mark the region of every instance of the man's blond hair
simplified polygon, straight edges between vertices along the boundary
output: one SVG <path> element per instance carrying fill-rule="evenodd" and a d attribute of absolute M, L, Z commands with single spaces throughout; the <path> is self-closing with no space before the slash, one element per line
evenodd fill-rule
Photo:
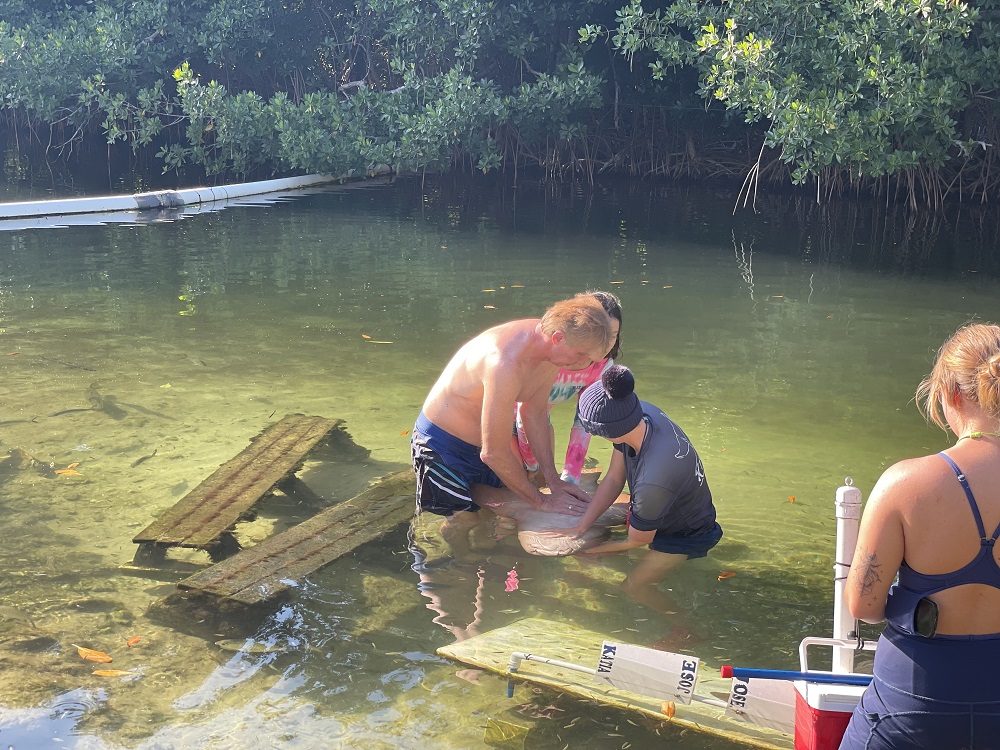
<path fill-rule="evenodd" d="M 611 319 L 601 302 L 592 294 L 580 293 L 572 298 L 554 303 L 546 311 L 541 321 L 541 331 L 547 335 L 560 331 L 564 333 L 570 346 L 590 346 L 603 352 L 610 351 L 615 339 L 613 332 Z"/>

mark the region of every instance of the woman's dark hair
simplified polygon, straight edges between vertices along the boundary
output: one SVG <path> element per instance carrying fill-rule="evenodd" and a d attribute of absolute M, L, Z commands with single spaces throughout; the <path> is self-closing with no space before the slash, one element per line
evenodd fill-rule
<path fill-rule="evenodd" d="M 609 292 L 601 290 L 588 290 L 586 293 L 596 298 L 602 305 L 609 316 L 619 322 L 619 332 L 615 339 L 613 347 L 606 356 L 611 359 L 617 359 L 620 352 L 621 327 L 623 323 L 622 310 L 620 301 L 617 296 Z"/>

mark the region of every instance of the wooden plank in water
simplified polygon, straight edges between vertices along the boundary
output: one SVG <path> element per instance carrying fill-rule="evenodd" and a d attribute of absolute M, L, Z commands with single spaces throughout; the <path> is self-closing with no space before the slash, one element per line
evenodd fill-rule
<path fill-rule="evenodd" d="M 300 468 L 306 456 L 329 433 L 343 424 L 343 420 L 303 415 L 287 415 L 251 441 L 250 446 L 228 461 L 133 539 L 133 543 L 208 549 L 214 546 L 221 535 L 229 529 L 263 496 L 273 489 L 276 484 Z"/>
<path fill-rule="evenodd" d="M 210 594 L 249 605 L 260 603 L 279 594 L 312 572 L 411 519 L 414 513 L 414 479 L 412 471 L 406 470 L 389 475 L 353 498 L 328 508 L 312 518 L 268 539 L 178 583 L 178 589 Z"/>
<path fill-rule="evenodd" d="M 593 680 L 591 675 L 540 662 L 522 661 L 516 673 L 508 672 L 510 654 L 515 651 L 534 654 L 590 668 L 596 668 L 603 640 L 617 641 L 616 636 L 607 636 L 566 623 L 536 618 L 527 618 L 498 629 L 436 649 L 439 655 L 520 681 L 524 681 L 613 707 L 666 721 L 667 717 L 661 712 L 662 700 L 617 689 Z M 680 727 L 720 737 L 764 750 L 791 750 L 793 743 L 791 736 L 766 728 L 754 726 L 726 716 L 723 709 L 696 702 L 686 705 L 676 704 L 676 714 L 669 722 Z M 702 665 L 699 671 L 698 694 L 728 700 L 730 681 L 722 679 L 717 672 Z"/>

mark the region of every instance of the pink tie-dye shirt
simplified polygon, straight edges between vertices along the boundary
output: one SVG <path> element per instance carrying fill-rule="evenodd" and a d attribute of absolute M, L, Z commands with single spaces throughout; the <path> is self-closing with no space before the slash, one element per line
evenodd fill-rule
<path fill-rule="evenodd" d="M 583 389 L 600 380 L 605 370 L 615 363 L 609 357 L 594 363 L 584 370 L 572 370 L 560 369 L 549 395 L 549 406 L 577 397 Z M 591 437 L 584 429 L 577 415 L 571 428 L 564 467 L 561 476 L 563 480 L 579 484 Z M 515 423 L 519 450 L 524 464 L 529 471 L 537 471 L 539 466 L 525 435 L 520 412 L 521 405 L 518 404 Z"/>

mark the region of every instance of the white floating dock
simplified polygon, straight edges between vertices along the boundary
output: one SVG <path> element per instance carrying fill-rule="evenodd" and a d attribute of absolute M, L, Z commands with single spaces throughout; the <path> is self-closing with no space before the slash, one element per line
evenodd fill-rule
<path fill-rule="evenodd" d="M 107 214 L 175 209 L 188 206 L 230 201 L 236 199 L 294 190 L 340 182 L 344 179 L 335 176 L 314 174 L 303 176 L 214 187 L 201 187 L 178 190 L 169 190 L 129 195 L 119 195 L 6 203 L 0 203 L 0 220 L 87 214 Z"/>

